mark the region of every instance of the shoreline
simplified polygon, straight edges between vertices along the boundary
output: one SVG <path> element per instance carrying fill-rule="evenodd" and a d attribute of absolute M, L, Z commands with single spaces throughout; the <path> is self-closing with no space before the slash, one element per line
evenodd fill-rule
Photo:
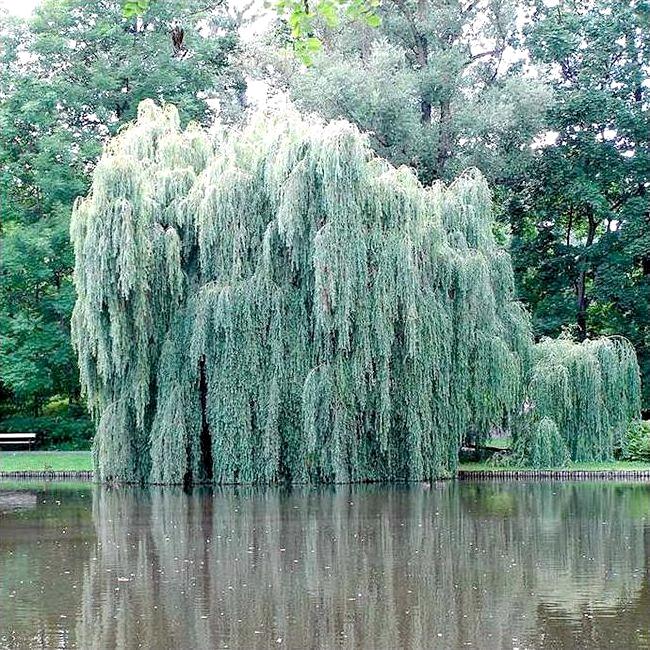
<path fill-rule="evenodd" d="M 32 470 L 26 470 L 22 471 L 0 471 L 0 480 L 5 479 L 34 479 L 51 481 L 76 479 L 93 482 L 94 476 L 94 471 L 88 471 L 77 470 L 63 471 Z"/>
<path fill-rule="evenodd" d="M 605 481 L 618 480 L 650 480 L 650 469 L 555 469 L 545 470 L 523 469 L 501 469 L 467 470 L 459 469 L 457 479 L 462 481 L 481 480 L 565 480 L 569 481 L 576 480 L 588 480 L 597 479 Z"/>
<path fill-rule="evenodd" d="M 459 469 L 456 477 L 436 480 L 452 480 L 465 481 L 488 480 L 565 480 L 569 481 L 578 480 L 591 480 L 596 479 L 604 481 L 619 480 L 650 480 L 650 469 L 562 469 L 552 470 L 502 469 L 468 470 Z M 76 470 L 55 471 L 47 470 L 24 470 L 22 471 L 0 471 L 0 480 L 8 480 L 25 479 L 51 481 L 74 480 L 89 482 L 94 482 L 94 471 Z M 422 481 L 413 481 L 412 484 L 420 484 Z"/>

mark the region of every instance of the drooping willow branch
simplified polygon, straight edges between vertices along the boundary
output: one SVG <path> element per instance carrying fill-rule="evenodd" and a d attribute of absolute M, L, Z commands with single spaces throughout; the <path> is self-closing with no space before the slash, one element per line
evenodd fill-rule
<path fill-rule="evenodd" d="M 94 451 L 99 478 L 162 483 L 211 482 L 338 481 L 420 479 L 454 474 L 460 443 L 469 435 L 480 437 L 519 414 L 533 351 L 528 316 L 514 299 L 511 260 L 493 239 L 490 193 L 484 180 L 477 172 L 467 172 L 449 187 L 423 188 L 408 169 L 396 169 L 372 154 L 364 136 L 348 123 L 306 120 L 293 113 L 259 117 L 241 130 L 213 138 L 196 126 L 181 130 L 176 110 L 143 102 L 136 122 L 113 140 L 97 166 L 90 195 L 76 204 L 71 228 L 76 254 L 75 280 L 78 298 L 73 317 L 73 339 L 79 356 L 82 384 L 98 423 Z"/>
<path fill-rule="evenodd" d="M 622 448 L 626 431 L 631 421 L 640 417 L 640 380 L 638 363 L 634 349 L 628 341 L 620 337 L 610 337 L 597 340 L 588 340 L 580 344 L 562 338 L 557 340 L 545 339 L 535 346 L 533 370 L 527 392 L 531 408 L 516 427 L 515 454 L 516 459 L 534 467 L 560 467 L 566 459 L 588 462 L 613 460 L 615 449 Z"/>

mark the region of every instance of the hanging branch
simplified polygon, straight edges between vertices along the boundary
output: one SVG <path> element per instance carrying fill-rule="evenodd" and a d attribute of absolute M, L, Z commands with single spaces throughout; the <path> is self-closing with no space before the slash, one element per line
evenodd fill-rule
<path fill-rule="evenodd" d="M 71 229 L 75 248 L 77 301 L 71 326 L 84 390 L 98 424 L 94 452 L 98 479 L 120 481 L 246 483 L 430 479 L 455 474 L 459 447 L 469 437 L 481 444 L 493 427 L 518 417 L 533 352 L 529 318 L 515 299 L 510 257 L 493 241 L 490 191 L 479 172 L 467 172 L 449 187 L 423 188 L 410 170 L 394 168 L 372 155 L 365 136 L 349 123 L 306 120 L 292 112 L 258 118 L 215 142 L 197 125 L 181 131 L 175 107 L 141 103 L 137 121 L 111 141 L 95 170 L 91 192 L 75 206 Z M 621 346 L 602 368 L 621 363 L 629 382 L 608 388 L 602 399 L 619 403 L 623 385 L 633 401 L 632 358 Z M 602 431 L 584 415 L 584 436 Z"/>

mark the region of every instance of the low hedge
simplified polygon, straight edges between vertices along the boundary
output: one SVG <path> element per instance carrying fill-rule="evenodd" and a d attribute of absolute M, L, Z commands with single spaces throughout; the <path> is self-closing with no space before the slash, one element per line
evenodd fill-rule
<path fill-rule="evenodd" d="M 81 415 L 74 417 L 67 415 L 46 415 L 35 417 L 20 415 L 13 415 L 0 420 L 0 432 L 11 433 L 37 433 L 36 448 L 46 450 L 85 450 L 90 448 L 94 431 L 94 426 L 88 415 Z"/>

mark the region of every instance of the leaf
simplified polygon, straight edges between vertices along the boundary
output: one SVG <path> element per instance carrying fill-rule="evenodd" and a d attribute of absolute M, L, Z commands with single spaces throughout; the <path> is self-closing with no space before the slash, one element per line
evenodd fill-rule
<path fill-rule="evenodd" d="M 122 15 L 126 18 L 132 18 L 143 14 L 149 9 L 150 0 L 124 0 L 122 4 Z"/>
<path fill-rule="evenodd" d="M 307 50 L 312 53 L 319 52 L 322 48 L 322 43 L 318 38 L 314 37 L 310 37 L 305 40 L 305 45 Z"/>
<path fill-rule="evenodd" d="M 321 2 L 317 7 L 317 11 L 322 17 L 325 21 L 328 27 L 332 28 L 338 25 L 339 21 L 338 13 L 336 7 L 330 2 Z"/>
<path fill-rule="evenodd" d="M 380 26 L 381 24 L 381 18 L 376 14 L 371 14 L 367 15 L 365 20 L 367 24 L 371 27 L 376 28 Z"/>

